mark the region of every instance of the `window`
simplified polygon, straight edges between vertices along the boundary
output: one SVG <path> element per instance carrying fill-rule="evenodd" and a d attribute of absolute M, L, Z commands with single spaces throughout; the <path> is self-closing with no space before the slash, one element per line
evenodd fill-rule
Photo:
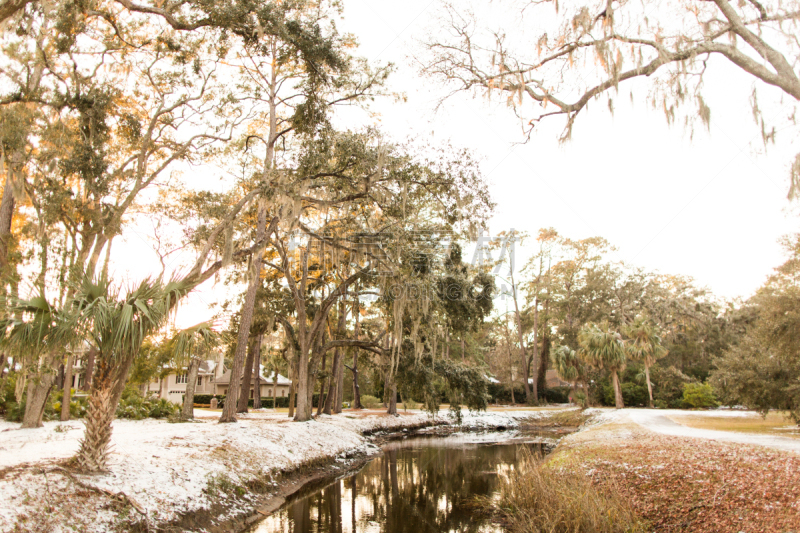
<path fill-rule="evenodd" d="M 175 380 L 176 384 L 183 384 L 187 383 L 187 374 L 179 374 L 181 375 L 176 375 L 176 376 Z"/>
<path fill-rule="evenodd" d="M 197 386 L 201 386 L 202 384 L 202 376 L 198 376 L 197 381 Z"/>
<path fill-rule="evenodd" d="M 283 390 L 281 392 L 281 396 L 285 396 L 285 392 L 287 391 Z"/>
<path fill-rule="evenodd" d="M 272 396 L 272 389 L 268 389 L 268 393 L 267 396 Z"/>

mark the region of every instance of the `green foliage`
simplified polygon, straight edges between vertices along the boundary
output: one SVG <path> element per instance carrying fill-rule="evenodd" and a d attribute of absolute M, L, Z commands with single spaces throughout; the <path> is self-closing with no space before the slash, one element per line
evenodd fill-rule
<path fill-rule="evenodd" d="M 368 409 L 377 409 L 383 405 L 381 400 L 374 396 L 370 395 L 362 395 L 360 399 L 362 406 Z"/>
<path fill-rule="evenodd" d="M 180 406 L 165 399 L 156 398 L 150 395 L 144 397 L 137 388 L 127 387 L 123 393 L 121 400 L 117 408 L 116 417 L 129 419 L 140 420 L 147 418 L 166 418 L 180 415 Z"/>
<path fill-rule="evenodd" d="M 689 408 L 709 408 L 718 407 L 719 405 L 711 385 L 707 383 L 689 383 L 684 386 L 683 397 L 683 406 Z"/>
<path fill-rule="evenodd" d="M 636 406 L 641 407 L 647 406 L 648 402 L 648 391 L 646 385 L 630 382 L 622 382 L 621 387 L 624 404 L 632 407 Z M 612 384 L 603 385 L 603 405 L 610 406 L 615 406 L 615 398 Z"/>
<path fill-rule="evenodd" d="M 673 366 L 663 366 L 659 362 L 650 369 L 651 382 L 653 386 L 654 404 L 657 407 L 668 408 L 679 408 L 683 406 L 683 393 L 685 384 L 696 383 L 695 379 L 683 373 Z"/>
<path fill-rule="evenodd" d="M 800 281 L 800 233 L 785 240 L 784 245 L 788 253 L 788 260 L 779 267 L 741 312 L 746 318 L 749 314 L 753 318 L 745 323 L 745 332 L 740 341 L 729 348 L 716 362 L 716 369 L 709 380 L 720 395 L 723 402 L 729 405 L 742 404 L 766 414 L 771 409 L 788 410 L 794 422 L 800 422 L 800 337 Z"/>
<path fill-rule="evenodd" d="M 596 368 L 612 371 L 625 369 L 626 361 L 626 351 L 621 336 L 617 333 L 609 329 L 608 324 L 600 325 L 589 323 L 580 330 L 579 335 L 580 350 L 577 355 L 588 364 Z"/>
<path fill-rule="evenodd" d="M 569 387 L 550 387 L 540 392 L 539 399 L 549 403 L 556 403 L 560 404 L 569 402 L 569 398 L 572 389 Z"/>

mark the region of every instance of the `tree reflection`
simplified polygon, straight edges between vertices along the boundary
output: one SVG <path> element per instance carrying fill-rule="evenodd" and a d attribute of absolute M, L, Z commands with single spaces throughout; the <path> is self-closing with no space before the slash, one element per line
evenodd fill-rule
<path fill-rule="evenodd" d="M 541 444 L 497 444 L 489 445 L 467 444 L 457 447 L 441 446 L 439 442 L 419 440 L 401 446 L 389 446 L 383 455 L 368 463 L 361 471 L 345 480 L 339 480 L 314 494 L 291 502 L 275 515 L 264 521 L 255 531 L 260 532 L 309 533 L 313 532 L 348 533 L 362 532 L 411 533 L 454 531 L 466 533 L 497 531 L 487 519 L 475 516 L 467 504 L 476 495 L 489 495 L 495 490 L 498 473 L 513 468 L 522 447 L 534 447 L 541 453 Z"/>

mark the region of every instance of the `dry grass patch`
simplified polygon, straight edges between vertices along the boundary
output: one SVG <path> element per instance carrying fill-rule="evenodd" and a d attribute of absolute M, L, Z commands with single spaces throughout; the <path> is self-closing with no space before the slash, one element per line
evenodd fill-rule
<path fill-rule="evenodd" d="M 550 467 L 529 452 L 520 462 L 515 470 L 502 479 L 498 495 L 493 498 L 481 498 L 478 503 L 486 511 L 492 513 L 510 533 L 635 533 L 648 531 L 647 524 L 638 517 L 628 502 L 614 491 L 604 490 L 594 485 L 589 477 L 572 470 Z"/>
<path fill-rule="evenodd" d="M 766 418 L 754 413 L 748 413 L 741 416 L 713 416 L 688 414 L 684 415 L 671 415 L 667 417 L 675 422 L 693 428 L 727 431 L 768 434 L 778 436 L 800 438 L 800 427 L 796 426 L 783 412 L 769 412 Z"/>

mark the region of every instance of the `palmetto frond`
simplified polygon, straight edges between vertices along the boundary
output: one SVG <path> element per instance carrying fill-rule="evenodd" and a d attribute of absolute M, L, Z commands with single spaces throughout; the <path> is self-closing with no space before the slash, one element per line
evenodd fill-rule
<path fill-rule="evenodd" d="M 637 317 L 633 323 L 625 328 L 623 332 L 627 338 L 626 345 L 626 349 L 630 358 L 635 360 L 642 361 L 645 365 L 650 366 L 654 364 L 657 360 L 667 355 L 668 350 L 662 346 L 662 341 L 658 331 L 657 327 L 643 317 Z"/>
<path fill-rule="evenodd" d="M 591 323 L 586 325 L 579 331 L 579 342 L 581 347 L 578 354 L 586 363 L 596 368 L 611 370 L 619 370 L 625 367 L 626 361 L 626 351 L 623 340 L 619 334 L 610 330 L 606 326 L 602 327 Z"/>
<path fill-rule="evenodd" d="M 176 363 L 182 366 L 185 365 L 185 359 L 194 354 L 206 353 L 218 344 L 218 335 L 213 329 L 214 324 L 213 321 L 207 321 L 185 329 L 175 334 L 170 341 L 173 355 Z"/>
<path fill-rule="evenodd" d="M 570 382 L 575 382 L 585 375 L 585 364 L 578 355 L 576 351 L 565 345 L 562 345 L 555 348 L 551 353 L 551 360 L 558 375 L 564 380 Z"/>
<path fill-rule="evenodd" d="M 115 359 L 131 357 L 137 354 L 145 338 L 162 327 L 176 307 L 178 301 L 191 290 L 191 285 L 182 281 L 171 281 L 165 284 L 162 280 L 147 278 L 123 295 L 117 290 L 112 288 L 106 280 L 84 280 L 73 298 L 70 313 L 73 321 L 84 326 L 87 334 L 93 338 L 102 358 Z"/>

